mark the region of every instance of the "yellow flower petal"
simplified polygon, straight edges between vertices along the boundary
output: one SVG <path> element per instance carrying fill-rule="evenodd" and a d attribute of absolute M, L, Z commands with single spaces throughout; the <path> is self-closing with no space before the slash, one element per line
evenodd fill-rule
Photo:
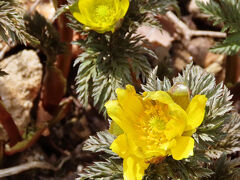
<path fill-rule="evenodd" d="M 144 92 L 143 95 L 145 100 L 149 99 L 154 100 L 156 100 L 162 103 L 167 104 L 174 103 L 174 102 L 171 97 L 167 92 L 161 91 L 154 91 L 150 92 Z"/>
<path fill-rule="evenodd" d="M 114 135 L 117 136 L 121 135 L 122 133 L 123 135 L 123 131 L 115 121 L 112 121 L 110 125 L 109 132 Z"/>
<path fill-rule="evenodd" d="M 129 118 L 127 118 L 126 114 L 123 110 L 121 106 L 117 100 L 109 100 L 105 105 L 107 112 L 109 116 L 113 121 L 117 123 L 124 132 L 129 132 L 133 131 L 133 128 L 131 122 L 133 121 L 129 121 Z"/>
<path fill-rule="evenodd" d="M 110 147 L 110 149 L 121 157 L 123 158 L 127 156 L 129 156 L 129 146 L 126 135 L 124 134 L 122 134 L 118 136 L 113 142 Z"/>
<path fill-rule="evenodd" d="M 185 132 L 181 135 L 184 136 L 192 136 L 192 133 L 193 135 L 196 131 L 196 129 L 192 129 L 194 130 L 184 131 Z"/>
<path fill-rule="evenodd" d="M 119 0 L 114 0 L 114 8 L 115 6 L 116 10 L 119 10 L 116 8 L 119 8 L 119 2 L 120 4 Z"/>
<path fill-rule="evenodd" d="M 197 127 L 201 124 L 204 117 L 206 102 L 207 100 L 205 96 L 199 95 L 195 96 L 190 103 L 186 111 L 175 102 L 167 92 L 160 91 L 152 92 L 144 92 L 142 96 L 137 94 L 133 86 L 129 85 L 124 89 L 116 89 L 118 100 L 109 101 L 105 106 L 109 115 L 115 123 L 119 125 L 122 130 L 119 134 L 118 138 L 112 143 L 111 148 L 112 150 L 124 159 L 124 180 L 140 180 L 144 177 L 144 172 L 150 163 L 157 162 L 170 154 L 176 161 L 193 155 L 194 141 L 191 135 L 195 132 Z"/>
<path fill-rule="evenodd" d="M 121 1 L 117 1 L 119 2 L 119 6 L 121 9 L 121 13 L 119 18 L 123 18 L 127 12 L 129 5 L 129 0 L 119 0 Z"/>
<path fill-rule="evenodd" d="M 177 136 L 181 136 L 184 131 L 185 127 L 186 127 L 187 115 L 185 111 L 178 105 L 174 103 L 172 103 L 168 105 L 169 107 L 169 114 L 172 119 L 167 123 L 166 128 L 164 131 L 164 132 L 166 136 L 169 140 Z"/>
<path fill-rule="evenodd" d="M 168 140 L 170 140 L 177 136 L 181 136 L 184 131 L 186 122 L 185 119 L 171 119 L 167 124 L 165 129 L 164 132 L 165 135 Z"/>
<path fill-rule="evenodd" d="M 155 157 L 164 157 L 168 155 L 168 150 L 172 148 L 174 145 L 175 147 L 176 141 L 177 140 L 173 139 L 172 140 L 162 144 L 160 144 L 155 148 L 153 148 L 145 152 L 144 150 L 144 153 L 146 157 L 150 157 L 148 158 L 151 159 Z"/>
<path fill-rule="evenodd" d="M 84 25 L 85 29 L 90 29 L 95 31 L 99 33 L 103 33 L 109 31 L 110 31 L 114 32 L 117 27 L 118 29 L 119 24 L 119 20 L 123 18 L 125 15 L 128 9 L 129 5 L 129 0 L 110 0 L 112 1 L 106 0 L 79 0 L 76 7 L 75 5 L 70 8 L 70 10 L 73 15 L 78 21 Z"/>
<path fill-rule="evenodd" d="M 128 118 L 128 121 L 136 121 L 137 118 L 141 116 L 141 115 L 144 110 L 141 98 L 136 92 L 134 87 L 130 85 L 128 85 L 127 84 L 126 89 L 122 89 L 118 88 L 116 91 L 117 97 L 118 97 L 118 101 L 122 108 L 126 117 Z"/>
<path fill-rule="evenodd" d="M 140 159 L 136 157 L 132 156 L 128 156 L 130 157 L 124 158 L 123 163 L 124 176 L 124 180 L 142 180 L 144 175 L 144 171 L 148 168 L 149 164 L 150 163 L 145 163 L 145 161 L 144 159 Z"/>
<path fill-rule="evenodd" d="M 74 18 L 75 18 L 80 22 L 84 24 L 88 23 L 87 17 L 86 19 L 85 16 L 82 15 L 79 9 L 78 4 L 79 3 L 74 3 L 70 8 L 70 12 L 73 14 Z"/>
<path fill-rule="evenodd" d="M 186 111 L 188 116 L 187 121 L 187 125 L 185 131 L 188 131 L 196 129 L 199 125 L 200 126 L 204 118 L 205 112 L 205 108 L 207 100 L 208 99 L 204 96 L 206 95 L 196 95 L 191 101 Z"/>
<path fill-rule="evenodd" d="M 177 137 L 176 140 L 176 144 L 171 150 L 172 157 L 176 160 L 180 160 L 184 158 L 188 158 L 188 157 L 193 155 L 194 142 L 193 138 L 184 136 L 180 136 L 182 137 Z"/>
<path fill-rule="evenodd" d="M 113 141 L 113 142 L 110 147 L 110 149 L 113 149 L 111 150 L 120 156 L 120 157 L 125 158 L 129 156 L 134 156 L 142 159 L 144 158 L 144 154 L 143 153 L 131 138 L 127 137 L 127 134 L 125 133 L 120 135 Z"/>

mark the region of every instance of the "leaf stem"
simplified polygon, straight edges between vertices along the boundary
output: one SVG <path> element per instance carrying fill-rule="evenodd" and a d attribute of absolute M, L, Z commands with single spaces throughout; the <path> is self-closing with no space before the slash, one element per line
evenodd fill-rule
<path fill-rule="evenodd" d="M 5 130 L 6 130 L 10 140 L 10 146 L 12 146 L 16 144 L 18 142 L 22 140 L 22 138 L 18 129 L 10 114 L 7 111 L 1 102 L 0 100 L 0 122 Z"/>

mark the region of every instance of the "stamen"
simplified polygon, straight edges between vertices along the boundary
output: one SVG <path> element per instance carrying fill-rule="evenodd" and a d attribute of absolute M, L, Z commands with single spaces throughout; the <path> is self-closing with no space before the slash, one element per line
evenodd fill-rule
<path fill-rule="evenodd" d="M 96 20 L 96 21 L 100 22 L 104 22 L 105 23 L 110 21 L 111 20 L 111 16 L 113 13 L 113 9 L 108 5 L 98 5 L 95 9 L 95 14 L 94 12 Z"/>

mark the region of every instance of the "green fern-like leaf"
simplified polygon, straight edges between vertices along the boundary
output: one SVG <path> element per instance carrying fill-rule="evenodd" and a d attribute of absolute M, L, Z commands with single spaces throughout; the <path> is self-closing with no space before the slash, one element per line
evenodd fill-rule
<path fill-rule="evenodd" d="M 176 180 L 179 179 L 183 180 L 200 179 L 205 179 L 209 178 L 213 174 L 212 170 L 206 167 L 204 167 L 204 164 L 211 162 L 203 156 L 203 155 L 195 153 L 195 155 L 185 160 L 177 161 L 175 160 L 171 157 L 166 157 L 166 159 L 161 163 L 154 165 L 150 165 L 150 167 L 146 170 L 144 180 L 167 180 L 172 179 Z"/>
<path fill-rule="evenodd" d="M 232 97 L 229 90 L 221 83 L 217 85 L 214 75 L 206 72 L 198 66 L 194 66 L 191 64 L 187 66 L 182 75 L 180 75 L 173 80 L 174 83 L 178 82 L 185 83 L 189 88 L 191 92 L 191 97 L 196 96 L 194 95 L 201 94 L 205 95 L 208 99 L 207 103 L 205 119 L 194 135 L 195 140 L 201 145 L 206 143 L 210 143 L 215 141 L 215 139 L 220 139 L 222 132 L 221 133 L 222 124 L 227 120 L 226 113 L 232 110 L 232 102 L 230 101 Z"/>
<path fill-rule="evenodd" d="M 68 2 L 68 4 L 63 5 L 62 4 L 60 8 L 58 8 L 53 18 L 53 21 L 55 21 L 58 17 L 64 13 L 70 12 L 69 11 L 69 7 L 76 2 L 73 0 L 67 0 Z"/>
<path fill-rule="evenodd" d="M 92 180 L 123 180 L 122 165 L 122 164 L 118 162 L 122 160 L 111 159 L 109 158 L 107 159 L 105 159 L 105 161 L 98 162 L 94 162 L 93 165 L 91 165 L 85 168 L 83 173 L 81 173 L 79 174 L 79 178 L 76 179 L 79 180 L 87 180 L 85 179 Z"/>
<path fill-rule="evenodd" d="M 89 96 L 93 98 L 93 104 L 99 108 L 99 111 L 102 111 L 107 100 L 115 98 L 115 89 L 121 87 L 125 84 L 130 82 L 131 78 L 130 76 L 130 72 L 128 63 L 123 61 L 123 65 L 118 62 L 118 68 L 112 69 L 110 65 L 109 70 L 110 71 L 106 71 L 108 66 L 105 66 L 106 69 L 103 73 L 102 66 L 97 59 L 100 57 L 99 53 L 95 53 L 85 52 L 77 59 L 75 63 L 81 62 L 78 70 L 78 74 L 76 78 L 77 92 L 79 95 L 78 97 L 81 103 L 82 102 L 84 106 L 88 105 Z"/>
<path fill-rule="evenodd" d="M 240 167 L 239 169 L 240 164 L 240 160 L 239 158 L 233 159 L 233 160 L 227 157 L 226 154 L 223 154 L 213 165 L 212 170 L 213 168 L 214 174 L 208 179 L 213 180 L 238 180 L 240 177 Z"/>
<path fill-rule="evenodd" d="M 229 120 L 230 121 L 227 121 L 222 130 L 222 131 L 225 135 L 223 139 L 217 143 L 213 145 L 213 147 L 209 149 L 210 150 L 206 153 L 211 157 L 216 158 L 220 158 L 221 155 L 226 154 L 231 154 L 240 151 L 240 145 L 239 147 L 240 141 L 240 116 L 238 113 L 234 113 L 230 115 Z"/>
<path fill-rule="evenodd" d="M 63 53 L 65 49 L 65 45 L 64 43 L 60 41 L 60 37 L 58 32 L 57 31 L 50 22 L 49 22 L 41 15 L 37 12 L 34 13 L 36 14 L 26 15 L 24 18 L 26 25 L 27 31 L 37 39 L 38 39 L 40 43 L 36 47 L 40 48 L 45 54 L 47 57 L 49 61 L 50 59 L 52 64 L 56 58 L 57 55 Z"/>
<path fill-rule="evenodd" d="M 96 54 L 92 53 L 92 54 L 85 52 L 86 53 L 82 53 L 81 56 L 76 59 L 74 65 L 77 65 L 80 61 L 81 63 L 81 64 L 78 69 L 78 72 L 76 78 L 76 83 L 77 87 L 76 91 L 79 95 L 78 94 L 78 98 L 82 104 L 86 107 L 88 104 L 89 93 L 90 91 L 89 85 L 91 85 L 92 79 L 92 78 L 96 77 L 97 73 L 95 62 L 96 60 Z"/>
<path fill-rule="evenodd" d="M 143 0 L 139 0 L 140 5 L 141 7 L 141 11 L 146 12 L 148 12 L 153 13 L 157 15 L 160 14 L 164 14 L 169 8 L 170 7 L 174 7 L 175 9 L 178 13 L 180 12 L 179 9 L 178 4 L 176 0 L 149 0 L 147 1 Z"/>
<path fill-rule="evenodd" d="M 141 85 L 143 90 L 146 91 L 159 91 L 157 90 L 168 91 L 170 89 L 172 85 L 169 79 L 165 77 L 163 81 L 160 81 L 157 76 L 157 73 L 158 67 L 154 67 L 156 68 L 150 73 L 149 78 L 148 77 L 146 85 Z"/>
<path fill-rule="evenodd" d="M 240 49 L 239 38 L 240 40 L 240 30 L 239 32 L 240 26 L 240 1 L 236 0 L 210 0 L 210 1 L 206 3 L 198 1 L 197 2 L 198 5 L 202 11 L 204 13 L 210 16 L 210 20 L 212 20 L 214 25 L 218 25 L 219 24 L 223 25 L 222 31 L 227 31 L 229 34 L 227 38 L 222 42 L 221 43 L 217 43 L 211 50 L 212 52 L 217 53 L 232 55 L 238 53 Z"/>
<path fill-rule="evenodd" d="M 22 43 L 26 45 L 28 43 L 35 44 L 39 44 L 39 43 L 38 39 L 37 39 L 28 33 L 26 29 L 24 19 L 23 20 L 24 12 L 22 8 L 21 10 L 21 7 L 17 1 L 13 0 L 1 0 L 0 3 L 0 36 L 2 40 L 9 44 L 10 43 L 16 43 L 14 42 L 19 41 Z"/>
<path fill-rule="evenodd" d="M 216 44 L 213 48 L 210 49 L 212 52 L 222 54 L 233 55 L 239 52 L 240 48 L 240 32 L 236 32 L 238 33 L 234 33 L 230 35 L 221 43 Z"/>
<path fill-rule="evenodd" d="M 104 152 L 101 156 L 103 161 L 95 162 L 91 165 L 87 166 L 82 173 L 79 174 L 79 178 L 76 179 L 81 180 L 86 180 L 84 179 L 94 180 L 122 180 L 123 178 L 122 159 L 118 157 L 115 153 L 112 152 L 109 148 L 115 138 L 114 136 L 107 131 L 101 131 L 103 132 L 98 132 L 96 136 L 92 136 L 84 143 L 83 150 L 88 151 L 95 152 L 93 153 L 100 152 Z"/>
<path fill-rule="evenodd" d="M 220 1 L 214 0 L 210 0 L 210 1 L 206 3 L 198 1 L 197 0 L 197 4 L 202 11 L 204 13 L 210 15 L 210 21 L 211 19 L 214 23 L 214 25 L 221 24 L 223 23 L 224 24 L 223 31 L 229 30 L 230 34 L 231 33 L 239 32 L 240 24 L 240 2 L 237 0 L 218 0 Z"/>
<path fill-rule="evenodd" d="M 102 132 L 97 132 L 96 136 L 90 136 L 90 138 L 89 139 L 85 141 L 83 148 L 84 151 L 90 151 L 95 153 L 100 152 L 104 152 L 111 155 L 116 155 L 116 154 L 112 152 L 109 148 L 113 141 L 114 141 L 115 137 L 107 131 L 100 131 Z"/>
<path fill-rule="evenodd" d="M 79 58 L 76 59 L 75 64 L 79 64 L 78 73 L 76 79 L 77 88 L 77 92 L 79 95 L 79 100 L 87 107 L 89 98 L 93 99 L 93 105 L 98 108 L 99 111 L 105 113 L 104 105 L 108 100 L 116 98 L 115 92 L 116 88 L 124 87 L 127 84 L 132 83 L 132 73 L 134 73 L 135 77 L 144 81 L 148 76 L 151 69 L 146 55 L 156 58 L 153 52 L 141 46 L 142 37 L 140 36 L 133 35 L 133 32 L 130 32 L 126 35 L 118 33 L 110 35 L 101 35 L 94 32 L 89 32 L 88 38 L 84 40 L 80 40 L 74 43 L 81 46 L 85 51 L 84 53 L 80 54 Z"/>

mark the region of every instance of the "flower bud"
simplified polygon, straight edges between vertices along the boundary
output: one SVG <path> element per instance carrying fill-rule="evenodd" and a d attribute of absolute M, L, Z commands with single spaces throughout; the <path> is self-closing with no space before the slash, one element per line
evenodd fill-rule
<path fill-rule="evenodd" d="M 176 103 L 181 106 L 184 110 L 186 110 L 188 105 L 190 101 L 190 93 L 189 89 L 185 84 L 181 83 L 177 83 L 175 84 L 170 88 L 168 92 L 172 98 L 175 102 Z"/>

